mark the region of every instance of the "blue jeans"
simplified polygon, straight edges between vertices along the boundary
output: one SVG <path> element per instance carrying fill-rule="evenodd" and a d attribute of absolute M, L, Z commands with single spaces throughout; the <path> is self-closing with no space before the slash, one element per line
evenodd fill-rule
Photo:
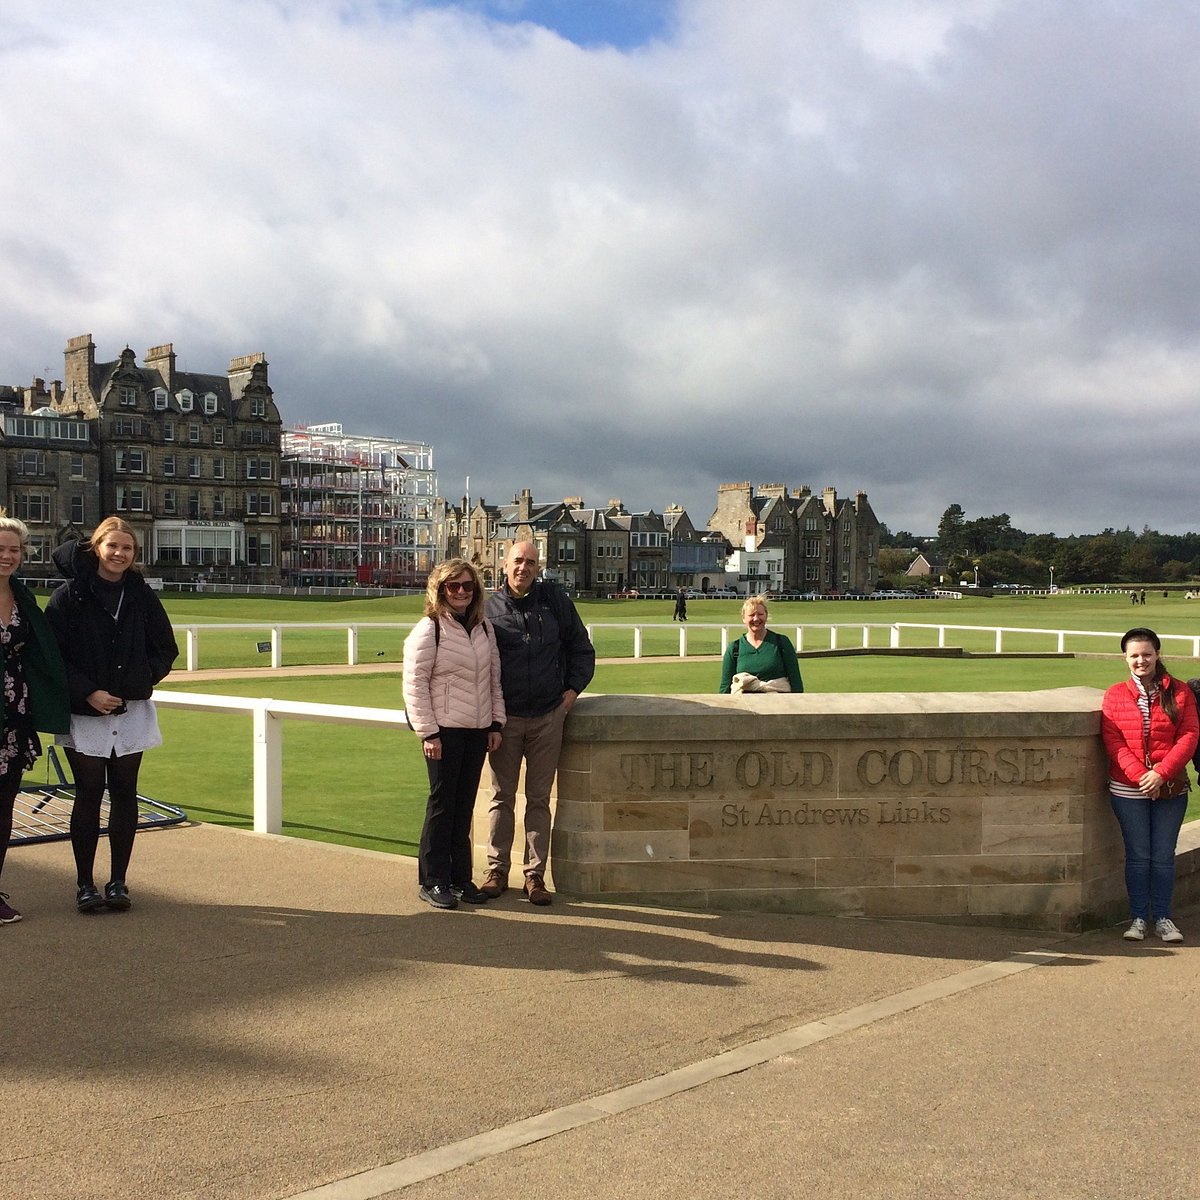
<path fill-rule="evenodd" d="M 1153 800 L 1123 797 L 1110 793 L 1111 802 L 1122 831 L 1125 849 L 1125 877 L 1131 916 L 1156 919 L 1171 917 L 1171 904 L 1175 875 L 1175 854 L 1177 840 L 1187 806 L 1188 794 L 1168 799 Z"/>

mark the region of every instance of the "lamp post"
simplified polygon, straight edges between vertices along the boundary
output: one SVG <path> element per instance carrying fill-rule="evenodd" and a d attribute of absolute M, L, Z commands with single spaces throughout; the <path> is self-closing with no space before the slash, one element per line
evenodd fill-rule
<path fill-rule="evenodd" d="M 1054 584 L 1054 570 L 1053 566 L 1049 566 L 1050 582 L 1050 591 L 1053 593 L 1055 589 Z"/>
<path fill-rule="evenodd" d="M 977 589 L 979 586 L 979 568 L 977 564 L 973 566 L 974 572 L 974 585 Z"/>

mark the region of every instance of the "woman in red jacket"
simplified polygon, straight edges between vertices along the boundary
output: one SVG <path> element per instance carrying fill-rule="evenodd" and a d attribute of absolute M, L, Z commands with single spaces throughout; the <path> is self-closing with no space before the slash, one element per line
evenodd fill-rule
<path fill-rule="evenodd" d="M 1102 706 L 1101 731 L 1110 762 L 1110 799 L 1122 831 L 1125 848 L 1125 876 L 1132 920 L 1123 937 L 1134 942 L 1144 940 L 1148 918 L 1153 919 L 1155 933 L 1165 942 L 1181 942 L 1184 937 L 1170 918 L 1175 874 L 1175 848 L 1188 800 L 1187 766 L 1197 748 L 1200 728 L 1195 700 L 1188 685 L 1169 676 L 1159 655 L 1160 639 L 1152 629 L 1134 627 L 1120 641 L 1131 676 L 1106 690 Z"/>

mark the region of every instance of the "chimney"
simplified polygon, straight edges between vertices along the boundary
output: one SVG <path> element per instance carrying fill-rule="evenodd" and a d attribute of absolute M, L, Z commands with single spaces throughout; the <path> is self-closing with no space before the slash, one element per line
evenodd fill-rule
<path fill-rule="evenodd" d="M 175 357 L 172 342 L 159 346 L 153 347 L 147 351 L 144 357 L 144 366 L 149 369 L 154 369 L 158 371 L 168 392 L 174 393 Z"/>
<path fill-rule="evenodd" d="M 65 380 L 67 389 L 76 403 L 81 404 L 87 400 L 96 400 L 93 388 L 93 382 L 95 367 L 95 347 L 91 333 L 69 339 L 64 355 L 65 365 Z"/>
<path fill-rule="evenodd" d="M 236 357 L 231 360 L 228 375 L 232 398 L 240 401 L 251 379 L 253 368 L 260 363 L 264 365 L 263 382 L 266 383 L 266 361 L 264 352 L 255 353 Z"/>

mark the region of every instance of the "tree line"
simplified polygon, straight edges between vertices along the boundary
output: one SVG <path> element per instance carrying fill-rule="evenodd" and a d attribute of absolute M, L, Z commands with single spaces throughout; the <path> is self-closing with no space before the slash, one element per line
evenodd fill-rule
<path fill-rule="evenodd" d="M 1200 575 L 1200 533 L 1164 534 L 1145 526 L 1142 531 L 1105 529 L 1101 533 L 1060 537 L 1052 533 L 1027 533 L 1013 527 L 1008 513 L 969 519 L 961 505 L 952 503 L 943 513 L 935 539 L 916 537 L 909 531 L 881 531 L 880 574 L 898 583 L 918 553 L 947 566 L 949 575 L 973 580 L 977 568 L 979 584 L 1009 583 L 1048 586 L 1052 567 L 1054 584 L 1185 582 Z"/>

